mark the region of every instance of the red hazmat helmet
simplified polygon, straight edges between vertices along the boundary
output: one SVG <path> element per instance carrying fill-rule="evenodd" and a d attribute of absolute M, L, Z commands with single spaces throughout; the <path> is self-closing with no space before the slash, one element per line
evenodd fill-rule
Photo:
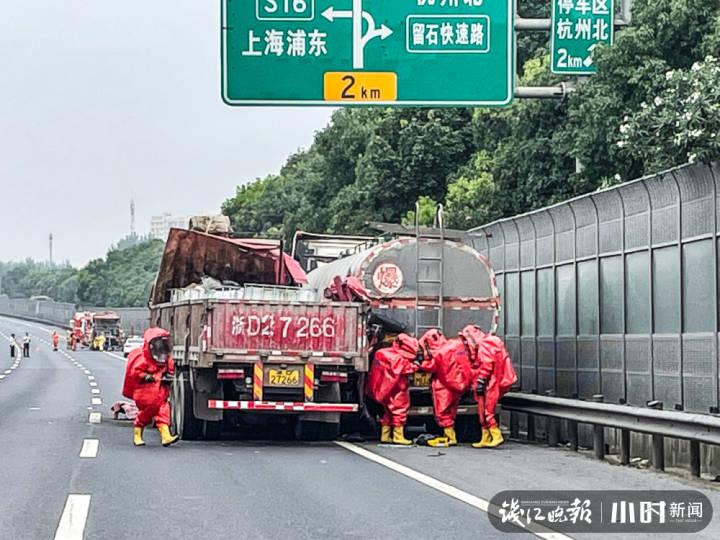
<path fill-rule="evenodd" d="M 447 341 L 447 339 L 440 330 L 434 328 L 429 330 L 420 338 L 419 343 L 422 349 L 432 355 L 436 353 Z"/>
<path fill-rule="evenodd" d="M 407 359 L 412 360 L 416 358 L 419 347 L 418 341 L 414 338 L 406 334 L 402 333 L 397 336 L 392 347 L 402 356 Z"/>

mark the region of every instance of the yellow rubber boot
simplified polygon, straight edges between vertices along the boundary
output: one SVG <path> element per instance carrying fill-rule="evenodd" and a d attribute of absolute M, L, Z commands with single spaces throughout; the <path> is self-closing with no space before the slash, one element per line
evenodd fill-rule
<path fill-rule="evenodd" d="M 381 428 L 380 442 L 389 444 L 393 442 L 392 435 L 392 428 L 389 426 L 382 425 Z"/>
<path fill-rule="evenodd" d="M 407 446 L 408 445 L 412 445 L 412 441 L 405 438 L 404 434 L 404 430 L 403 426 L 393 427 L 393 433 L 392 442 L 395 444 Z"/>
<path fill-rule="evenodd" d="M 449 441 L 447 437 L 441 436 L 439 436 L 432 439 L 427 442 L 428 446 L 433 447 L 448 447 L 450 446 Z"/>
<path fill-rule="evenodd" d="M 482 433 L 480 441 L 472 444 L 472 448 L 481 448 L 488 447 L 492 441 L 492 437 L 488 429 L 482 428 Z"/>
<path fill-rule="evenodd" d="M 163 424 L 158 426 L 158 431 L 160 432 L 162 445 L 166 447 L 171 445 L 178 441 L 180 437 L 171 435 L 170 431 L 168 426 Z"/>
<path fill-rule="evenodd" d="M 447 438 L 448 442 L 448 446 L 456 446 L 457 444 L 457 438 L 454 426 L 452 426 L 444 428 L 444 437 Z"/>
<path fill-rule="evenodd" d="M 133 444 L 136 446 L 145 446 L 145 443 L 142 437 L 143 433 L 143 428 L 139 427 L 134 427 Z"/>
<path fill-rule="evenodd" d="M 494 448 L 502 444 L 504 440 L 502 433 L 498 426 L 491 426 L 489 430 L 492 440 L 488 443 L 486 447 Z"/>

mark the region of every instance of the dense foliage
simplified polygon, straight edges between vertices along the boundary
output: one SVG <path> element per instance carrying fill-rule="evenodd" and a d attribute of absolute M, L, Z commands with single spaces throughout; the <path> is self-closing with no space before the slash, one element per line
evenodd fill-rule
<path fill-rule="evenodd" d="M 635 0 L 632 26 L 616 33 L 616 44 L 596 50 L 598 71 L 565 100 L 518 100 L 506 109 L 344 109 L 336 112 L 326 128 L 317 133 L 311 148 L 291 156 L 279 173 L 244 184 L 222 206 L 238 233 L 289 238 L 297 228 L 314 232 L 363 233 L 365 222 L 413 220 L 415 203 L 422 197 L 421 221 L 431 220 L 433 202 L 444 202 L 450 226 L 466 229 L 505 216 L 527 211 L 610 184 L 690 161 L 717 159 L 720 155 L 717 134 L 720 130 L 718 63 L 712 56 L 720 52 L 720 0 Z M 528 33 L 518 39 L 521 85 L 557 84 L 562 79 L 550 74 L 546 33 Z M 548 0 L 520 1 L 520 13 L 527 18 L 549 16 Z"/>
<path fill-rule="evenodd" d="M 91 261 L 83 268 L 78 270 L 68 264 L 56 265 L 35 262 L 30 260 L 20 263 L 0 263 L 1 292 L 11 297 L 20 298 L 28 298 L 32 296 L 48 296 L 57 301 L 75 303 L 86 306 L 138 307 L 147 305 L 149 291 L 158 268 L 163 248 L 163 241 L 135 238 L 127 238 L 109 250 L 105 258 Z"/>
<path fill-rule="evenodd" d="M 33 296 L 48 296 L 58 301 L 67 302 L 74 302 L 77 295 L 77 270 L 68 264 L 57 265 L 44 263 L 38 263 L 29 259 L 23 262 L 15 263 L 0 263 L 0 291 L 12 297 L 23 298 L 29 298 Z"/>

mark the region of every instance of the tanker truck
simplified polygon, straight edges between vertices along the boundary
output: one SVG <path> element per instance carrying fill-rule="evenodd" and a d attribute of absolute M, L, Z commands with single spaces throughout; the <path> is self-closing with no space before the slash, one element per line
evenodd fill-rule
<path fill-rule="evenodd" d="M 474 324 L 486 331 L 495 332 L 499 321 L 500 299 L 493 270 L 489 262 L 483 255 L 459 241 L 466 234 L 461 231 L 446 231 L 442 228 L 425 228 L 417 226 L 414 230 L 388 224 L 378 224 L 380 229 L 398 237 L 319 266 L 307 275 L 310 288 L 321 290 L 331 287 L 337 278 L 355 277 L 361 282 L 369 298 L 366 302 L 372 314 L 378 314 L 405 332 L 419 337 L 432 328 L 437 328 L 449 337 L 457 335 L 465 325 Z M 418 372 L 411 377 L 411 402 L 410 417 L 420 423 L 433 425 L 433 411 L 430 387 L 430 374 Z M 478 436 L 477 406 L 469 394 L 462 400 L 458 415 L 458 435 L 466 440 Z M 448 240 L 449 235 L 457 240 Z"/>
<path fill-rule="evenodd" d="M 226 233 L 215 235 L 195 230 L 171 229 L 150 299 L 151 325 L 166 328 L 171 334 L 176 368 L 171 393 L 172 429 L 184 439 L 212 438 L 227 430 L 253 435 L 265 428 L 286 428 L 302 440 L 332 439 L 339 433 L 340 415 L 356 413 L 359 407 L 358 374 L 368 370 L 366 338 L 366 304 L 326 301 L 317 290 L 307 287 L 307 277 L 300 265 L 282 250 L 282 244 L 274 241 L 232 238 Z"/>

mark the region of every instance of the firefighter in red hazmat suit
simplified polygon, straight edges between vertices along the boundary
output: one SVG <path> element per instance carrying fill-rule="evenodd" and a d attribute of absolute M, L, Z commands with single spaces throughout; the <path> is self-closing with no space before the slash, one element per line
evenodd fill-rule
<path fill-rule="evenodd" d="M 426 356 L 430 355 L 432 359 L 429 363 L 433 374 L 432 387 L 433 403 L 436 421 L 443 430 L 443 436 L 432 440 L 428 444 L 432 446 L 453 446 L 457 444 L 457 437 L 455 429 L 455 421 L 460 400 L 463 394 L 471 388 L 473 379 L 471 360 L 468 355 L 468 351 L 460 337 L 447 339 L 437 330 L 430 330 L 420 339 Z"/>
<path fill-rule="evenodd" d="M 53 348 L 53 352 L 58 350 L 59 338 L 60 340 L 58 333 L 55 331 L 53 331 L 51 338 Z"/>
<path fill-rule="evenodd" d="M 501 396 L 508 392 L 517 379 L 511 360 L 502 340 L 496 336 L 484 333 L 478 326 L 467 326 L 461 333 L 461 338 L 468 348 L 469 354 L 477 359 L 473 372 L 473 384 L 474 396 L 478 403 L 478 410 L 482 431 L 481 440 L 471 446 L 477 448 L 496 447 L 505 442 L 495 416 L 495 410 Z"/>
<path fill-rule="evenodd" d="M 481 441 L 472 445 L 477 448 L 499 446 L 503 441 L 502 435 L 497 425 L 494 412 L 500 397 L 509 390 L 516 378 L 509 356 L 501 340 L 494 336 L 482 332 L 478 327 L 469 325 L 462 330 L 458 337 L 446 340 L 438 330 L 429 330 L 420 341 L 426 356 L 432 356 L 429 368 L 433 373 L 432 390 L 436 421 L 443 429 L 443 437 L 433 439 L 428 443 L 432 446 L 457 444 L 454 425 L 460 399 L 466 391 L 472 390 L 477 403 L 482 433 Z"/>
<path fill-rule="evenodd" d="M 169 428 L 170 418 L 170 407 L 168 402 L 170 381 L 174 371 L 174 363 L 171 356 L 170 335 L 166 330 L 159 328 L 149 328 L 144 335 L 144 343 L 142 349 L 138 348 L 131 352 L 127 362 L 123 391 L 124 396 L 134 400 L 138 408 L 138 413 L 134 423 L 134 436 L 133 441 L 135 446 L 144 446 L 143 433 L 144 428 L 154 420 L 161 436 L 162 446 L 169 446 L 177 441 L 179 437 L 171 435 Z"/>
<path fill-rule="evenodd" d="M 368 379 L 367 394 L 384 407 L 384 414 L 381 420 L 381 442 L 405 445 L 409 445 L 413 442 L 405 438 L 404 429 L 410 405 L 410 397 L 408 376 L 418 370 L 420 366 L 418 355 L 418 343 L 416 339 L 405 334 L 399 334 L 390 347 L 378 349 L 374 355 Z"/>

